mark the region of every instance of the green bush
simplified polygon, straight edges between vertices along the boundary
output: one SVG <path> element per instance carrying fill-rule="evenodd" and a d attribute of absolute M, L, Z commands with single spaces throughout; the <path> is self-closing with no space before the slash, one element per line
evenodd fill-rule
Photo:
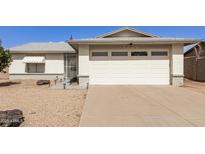
<path fill-rule="evenodd" d="M 2 45 L 1 40 L 0 42 L 0 72 L 4 72 L 5 73 L 4 69 L 9 67 L 12 61 L 12 59 L 11 54 L 9 50 L 5 49 L 4 48 Z"/>

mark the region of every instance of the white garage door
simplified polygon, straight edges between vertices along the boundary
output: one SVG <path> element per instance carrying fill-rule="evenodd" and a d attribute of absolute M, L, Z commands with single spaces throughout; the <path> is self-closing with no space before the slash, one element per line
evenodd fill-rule
<path fill-rule="evenodd" d="M 115 84 L 121 85 L 125 84 L 130 85 L 130 84 L 134 85 L 168 85 L 170 82 L 169 60 L 169 56 L 167 51 L 153 51 L 147 52 L 143 51 L 141 52 L 92 52 L 90 62 L 90 84 L 94 84 L 99 85 L 97 84 L 117 85 Z"/>

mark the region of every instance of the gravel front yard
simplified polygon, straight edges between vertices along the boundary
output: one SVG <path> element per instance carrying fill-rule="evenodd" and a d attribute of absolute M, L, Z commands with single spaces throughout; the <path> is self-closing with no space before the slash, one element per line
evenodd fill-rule
<path fill-rule="evenodd" d="M 23 111 L 25 119 L 25 122 L 20 126 L 31 127 L 53 127 L 57 126 L 61 127 L 72 126 L 78 126 L 82 111 L 87 91 L 85 90 L 68 90 L 50 89 L 47 85 L 43 86 L 36 86 L 36 81 L 32 80 L 22 80 L 20 84 L 15 84 L 8 86 L 4 86 L 0 87 L 0 110 L 19 109 Z"/>

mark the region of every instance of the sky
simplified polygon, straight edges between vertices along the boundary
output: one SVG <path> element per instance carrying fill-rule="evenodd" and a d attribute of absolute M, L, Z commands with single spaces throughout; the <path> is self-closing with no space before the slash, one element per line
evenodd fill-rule
<path fill-rule="evenodd" d="M 12 47 L 31 42 L 55 42 L 64 41 L 69 39 L 72 34 L 73 39 L 78 38 L 92 38 L 99 35 L 106 33 L 119 28 L 124 27 L 122 26 L 0 26 L 0 39 L 2 43 L 5 48 L 9 48 Z M 129 26 L 149 33 L 150 33 L 164 37 L 175 37 L 190 38 L 194 38 L 205 39 L 205 26 Z"/>

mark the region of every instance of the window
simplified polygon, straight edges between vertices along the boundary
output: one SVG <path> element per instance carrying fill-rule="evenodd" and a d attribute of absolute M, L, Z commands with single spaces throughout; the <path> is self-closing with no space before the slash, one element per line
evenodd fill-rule
<path fill-rule="evenodd" d="M 168 54 L 168 52 L 166 51 L 152 51 L 151 54 L 153 56 L 167 56 Z"/>
<path fill-rule="evenodd" d="M 128 52 L 112 52 L 112 56 L 128 56 Z"/>
<path fill-rule="evenodd" d="M 139 51 L 135 52 L 131 52 L 131 56 L 147 56 L 149 54 L 145 51 Z"/>
<path fill-rule="evenodd" d="M 108 56 L 108 52 L 92 52 L 92 56 Z"/>
<path fill-rule="evenodd" d="M 27 73 L 44 73 L 45 71 L 45 64 L 41 63 L 27 63 Z"/>

